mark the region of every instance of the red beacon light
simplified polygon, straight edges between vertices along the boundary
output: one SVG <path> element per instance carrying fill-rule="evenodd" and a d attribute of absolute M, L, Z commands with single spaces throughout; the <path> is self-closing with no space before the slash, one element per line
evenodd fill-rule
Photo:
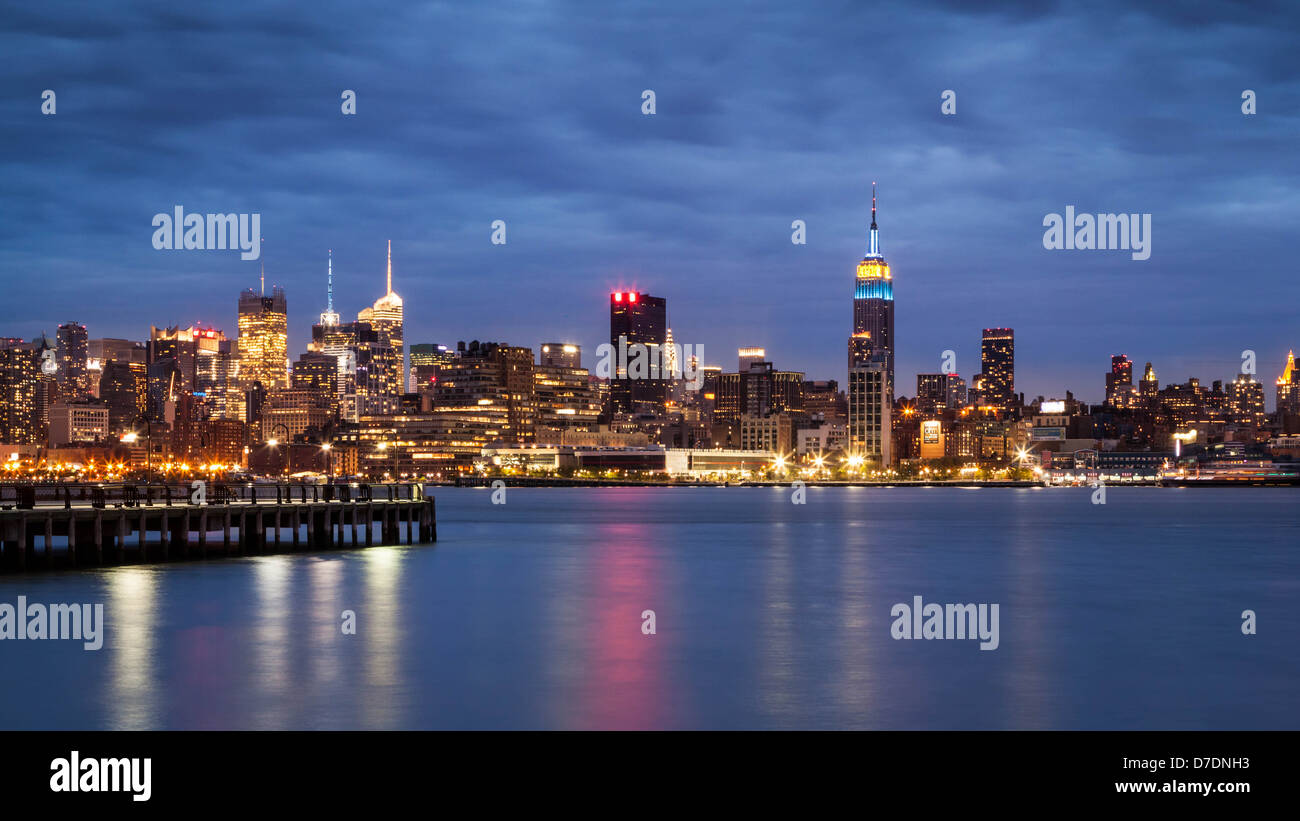
<path fill-rule="evenodd" d="M 637 300 L 637 296 L 638 296 L 636 292 L 629 292 L 628 297 L 628 301 L 631 303 L 635 303 Z"/>
<path fill-rule="evenodd" d="M 615 302 L 621 302 L 623 297 L 622 292 L 614 292 L 613 297 Z"/>

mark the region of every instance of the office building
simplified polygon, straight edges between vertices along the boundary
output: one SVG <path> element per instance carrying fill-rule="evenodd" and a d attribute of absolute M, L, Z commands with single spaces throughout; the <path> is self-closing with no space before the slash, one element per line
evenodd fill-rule
<path fill-rule="evenodd" d="M 259 383 L 267 390 L 287 388 L 289 384 L 287 348 L 287 300 L 283 289 L 275 286 L 270 297 L 249 289 L 241 293 L 238 305 L 238 334 L 237 341 L 239 382 L 243 391 L 249 390 L 254 383 Z"/>
<path fill-rule="evenodd" d="M 57 331 L 57 344 L 58 366 L 57 378 L 60 390 L 60 396 L 63 401 L 74 402 L 90 398 L 91 394 L 90 378 L 87 367 L 88 359 L 88 338 L 86 326 L 74 322 L 60 325 Z"/>
<path fill-rule="evenodd" d="M 983 330 L 981 350 L 981 361 L 983 380 L 981 395 L 981 405 L 994 407 L 1009 415 L 1013 415 L 1020 409 L 1015 391 L 1014 368 L 1014 330 L 1009 328 L 989 328 Z"/>
<path fill-rule="evenodd" d="M 664 411 L 667 398 L 667 382 L 661 368 L 652 370 L 648 376 L 630 380 L 628 370 L 628 348 L 636 343 L 647 347 L 651 362 L 662 362 L 661 353 L 667 342 L 666 300 L 634 291 L 616 291 L 610 296 L 610 339 L 616 358 L 615 367 L 611 373 L 610 398 L 612 412 L 621 414 L 644 413 L 660 414 Z"/>

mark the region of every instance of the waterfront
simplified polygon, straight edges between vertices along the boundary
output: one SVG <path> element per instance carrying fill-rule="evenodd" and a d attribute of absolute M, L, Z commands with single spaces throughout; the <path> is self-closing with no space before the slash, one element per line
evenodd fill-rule
<path fill-rule="evenodd" d="M 538 728 L 857 728 L 1300 729 L 1300 661 L 1293 650 L 1300 627 L 1300 534 L 1294 489 L 1108 488 L 1105 506 L 1091 504 L 1091 488 L 807 488 L 807 504 L 792 505 L 790 488 L 510 488 L 501 506 L 487 489 L 438 488 L 439 540 L 436 546 L 401 546 L 0 578 L 0 602 L 104 602 L 105 641 L 98 652 L 64 641 L 0 641 L 0 729 Z M 890 606 L 916 596 L 931 602 L 987 602 L 1001 605 L 1000 646 L 986 653 L 971 641 L 896 641 L 890 638 Z M 1241 634 L 1241 611 L 1257 612 L 1258 635 Z M 341 612 L 356 611 L 357 636 L 341 634 Z M 641 613 L 655 610 L 657 634 L 643 636 Z"/>

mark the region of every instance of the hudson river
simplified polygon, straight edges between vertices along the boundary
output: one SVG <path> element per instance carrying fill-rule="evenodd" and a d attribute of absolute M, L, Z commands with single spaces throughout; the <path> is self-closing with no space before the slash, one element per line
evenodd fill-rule
<path fill-rule="evenodd" d="M 488 489 L 437 489 L 438 544 L 0 577 L 0 603 L 104 603 L 104 649 L 86 652 L 79 641 L 0 640 L 0 729 L 551 728 L 847 728 L 1300 729 L 1300 490 L 1108 488 L 1105 505 L 1091 504 L 1092 489 L 807 488 L 806 504 L 792 504 L 790 488 L 512 488 L 499 506 Z M 891 608 L 918 596 L 927 604 L 998 604 L 998 647 L 981 651 L 979 639 L 893 639 Z M 1242 634 L 1245 610 L 1255 613 L 1255 635 Z M 343 612 L 355 613 L 355 636 L 343 633 Z M 654 611 L 654 635 L 642 632 L 646 610 Z"/>

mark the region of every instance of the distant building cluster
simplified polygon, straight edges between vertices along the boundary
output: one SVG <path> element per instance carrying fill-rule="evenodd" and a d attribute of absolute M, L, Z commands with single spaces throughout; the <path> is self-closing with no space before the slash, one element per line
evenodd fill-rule
<path fill-rule="evenodd" d="M 855 267 L 851 330 L 847 342 L 847 379 L 809 379 L 804 372 L 780 368 L 760 345 L 739 348 L 735 371 L 702 362 L 673 339 L 666 298 L 637 291 L 615 291 L 609 298 L 609 347 L 618 353 L 607 372 L 584 365 L 581 347 L 566 341 L 542 342 L 536 349 L 500 342 L 406 343 L 404 301 L 393 289 L 392 248 L 388 249 L 385 292 L 348 322 L 334 308 L 332 253 L 327 260 L 326 302 L 304 352 L 292 360 L 288 348 L 288 298 L 281 287 L 240 292 L 236 336 L 211 327 L 151 327 L 145 340 L 90 338 L 86 325 L 70 322 L 34 339 L 0 338 L 0 465 L 39 461 L 78 466 L 115 463 L 135 470 L 216 468 L 274 475 L 316 473 L 367 478 L 448 478 L 491 470 L 652 471 L 700 475 L 761 470 L 763 465 L 848 466 L 853 473 L 924 471 L 933 466 L 1033 466 L 1042 471 L 1094 470 L 1143 471 L 1199 453 L 1292 460 L 1300 450 L 1300 375 L 1290 352 L 1276 386 L 1277 411 L 1266 414 L 1264 385 L 1248 372 L 1203 386 L 1197 378 L 1161 385 L 1150 362 L 1137 374 L 1128 356 L 1112 356 L 1102 405 L 1088 406 L 1073 397 L 1025 399 L 1015 388 L 1015 334 L 1012 328 L 983 329 L 979 372 L 968 380 L 955 372 L 917 373 L 912 398 L 896 393 L 893 274 L 880 249 L 874 189 L 867 252 Z M 628 349 L 650 351 L 648 372 L 626 357 Z"/>

